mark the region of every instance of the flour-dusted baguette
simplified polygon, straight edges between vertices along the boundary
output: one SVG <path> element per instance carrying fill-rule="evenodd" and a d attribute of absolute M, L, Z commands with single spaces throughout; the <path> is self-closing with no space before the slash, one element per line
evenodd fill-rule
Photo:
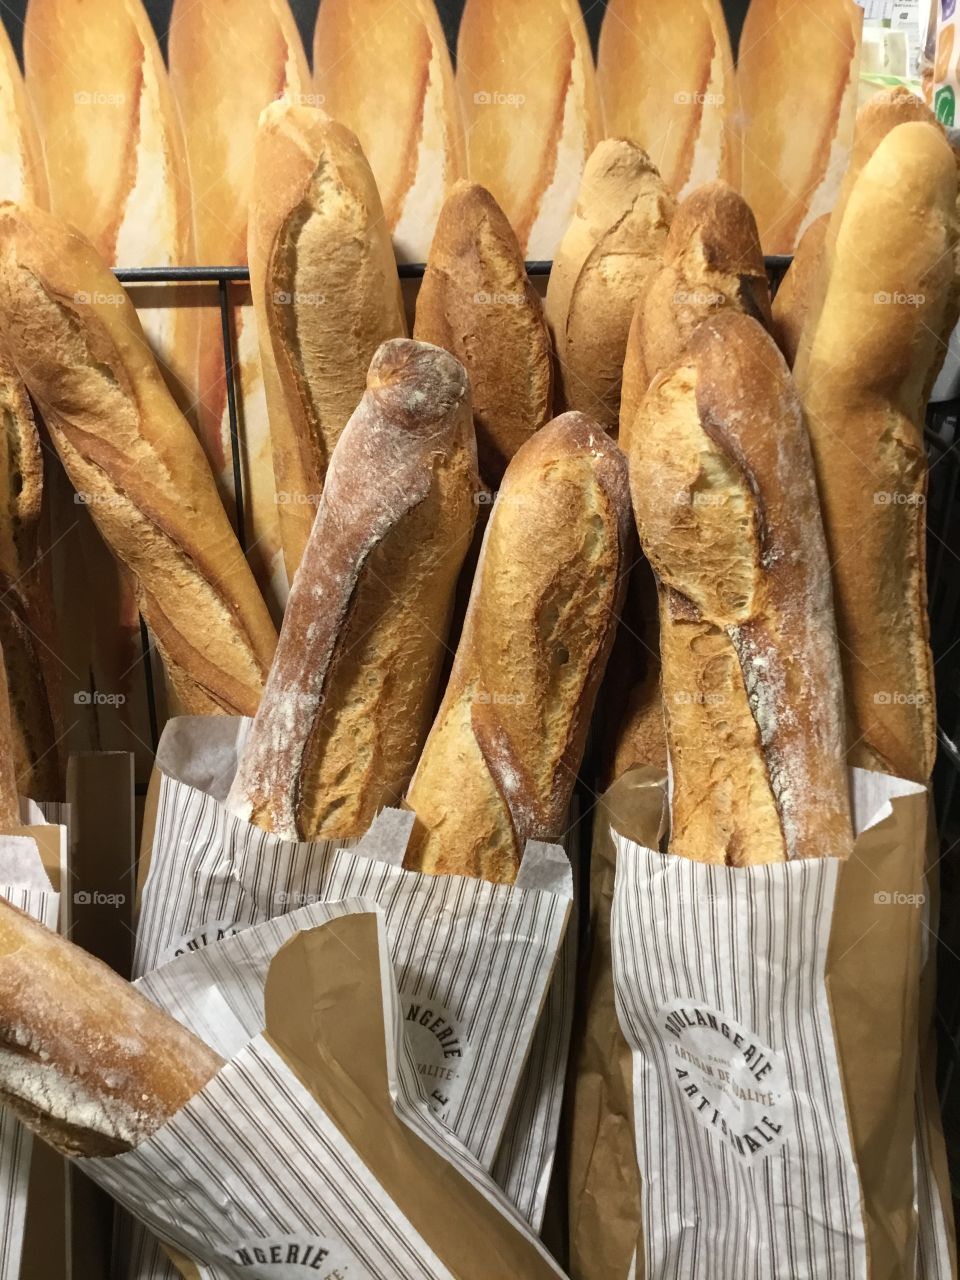
<path fill-rule="evenodd" d="M 154 1005 L 108 967 L 8 903 L 0 901 L 0 1100 L 42 1139 L 66 1156 L 91 1158 L 116 1155 L 138 1147 L 175 1116 L 223 1068 L 224 1062 L 193 1034 Z"/>
<path fill-rule="evenodd" d="M 252 715 L 257 705 L 276 642 L 275 630 L 221 504 L 202 449 L 161 378 L 131 303 L 88 241 L 51 215 L 7 204 L 0 213 L 0 333 L 47 426 L 71 480 L 88 505 L 99 530 L 132 578 L 136 601 L 160 648 L 168 675 L 185 711 L 197 714 L 224 711 Z"/>
<path fill-rule="evenodd" d="M 601 427 L 582 414 L 568 413 L 548 424 L 519 450 L 507 470 L 489 523 L 465 623 L 447 689 L 406 799 L 417 818 L 407 865 L 426 872 L 469 875 L 507 884 L 514 880 L 528 839 L 555 839 L 562 834 L 595 700 L 614 637 L 633 540 L 625 458 Z"/>
<path fill-rule="evenodd" d="M 740 180 L 741 148 L 738 127 L 738 97 L 730 37 L 721 0 L 608 0 L 601 30 L 598 55 L 598 79 L 607 136 L 628 138 L 649 153 L 670 190 L 682 197 L 706 181 L 722 179 L 737 187 Z"/>
<path fill-rule="evenodd" d="M 631 490 L 642 546 L 660 580 L 663 699 L 673 781 L 671 851 L 700 860 L 743 866 L 800 857 L 849 855 L 852 839 L 844 744 L 843 696 L 828 563 L 812 461 L 799 402 L 776 344 L 756 320 L 731 310 L 703 322 L 678 360 L 653 383 L 635 420 L 630 457 Z"/>
<path fill-rule="evenodd" d="M 927 469 L 923 440 L 924 411 L 956 317 L 957 174 L 954 156 L 940 130 L 927 123 L 906 123 L 887 134 L 863 168 L 847 199 L 826 266 L 826 287 L 819 315 L 805 327 L 794 370 L 812 441 L 833 575 L 850 725 L 851 761 L 926 783 L 936 752 L 933 674 L 928 637 L 925 561 L 925 504 Z"/>
<path fill-rule="evenodd" d="M 168 38 L 170 80 L 182 120 L 193 186 L 197 262 L 206 265 L 247 265 L 247 229 L 254 168 L 252 156 L 260 112 L 275 98 L 308 106 L 312 98 L 311 76 L 299 33 L 287 0 L 174 0 Z M 234 286 L 231 295 L 244 444 L 244 515 L 251 566 L 275 617 L 280 613 L 288 591 L 281 547 L 268 418 L 254 312 L 248 291 Z M 221 319 L 215 286 L 203 291 L 210 303 L 201 314 L 198 371 L 198 414 L 200 435 L 229 511 L 235 499 Z"/>
<path fill-rule="evenodd" d="M 86 235 L 107 263 L 123 267 L 189 265 L 195 257 L 189 172 L 182 132 L 157 38 L 141 0 L 29 0 L 24 28 L 24 55 L 27 89 L 35 109 L 46 156 L 52 211 Z M 195 402 L 197 337 L 195 308 L 170 306 L 168 286 L 138 286 L 133 300 L 143 307 L 143 326 L 183 409 Z"/>
<path fill-rule="evenodd" d="M 600 143 L 587 162 L 578 196 L 575 216 L 560 245 L 548 285 L 545 311 L 555 345 L 558 364 L 558 402 L 562 408 L 585 412 L 607 429 L 617 429 L 623 364 L 631 319 L 637 302 L 657 266 L 676 205 L 646 153 L 630 142 L 611 138 Z"/>
<path fill-rule="evenodd" d="M 253 823 L 292 840 L 360 836 L 380 809 L 402 798 L 429 727 L 459 571 L 471 540 L 476 513 L 477 474 L 467 374 L 457 360 L 439 348 L 405 339 L 384 343 L 371 363 L 366 393 L 337 444 L 309 542 L 293 586 L 266 692 L 241 756 L 227 807 Z"/>
<path fill-rule="evenodd" d="M 737 72 L 743 115 L 743 162 L 742 191 L 756 216 L 765 253 L 792 253 L 809 224 L 834 207 L 853 144 L 863 12 L 856 0 L 807 0 L 802 5 L 789 0 L 751 0 L 740 40 Z"/>
<path fill-rule="evenodd" d="M 26 388 L 0 344 L 0 415 L 5 427 L 0 433 L 0 638 L 10 702 L 11 742 L 15 772 L 21 793 L 36 799 L 56 800 L 61 797 L 63 780 L 60 744 L 62 734 L 60 662 L 55 651 L 55 622 L 49 566 L 41 533 L 43 485 L 43 463 L 40 442 Z"/>
<path fill-rule="evenodd" d="M 0 23 L 0 198 L 35 204 L 46 208 L 49 202 L 49 192 L 44 156 L 32 108 L 28 98 L 19 66 L 5 28 Z"/>
<path fill-rule="evenodd" d="M 451 60 L 434 0 L 321 0 L 315 29 L 313 59 L 316 90 L 326 111 L 356 134 L 375 174 L 389 231 L 400 261 L 424 262 L 444 197 L 456 180 L 467 176 L 463 125 Z"/>
<path fill-rule="evenodd" d="M 553 369 L 551 345 L 540 299 L 526 275 L 523 256 L 512 228 L 491 194 L 478 184 L 458 183 L 443 205 L 417 301 L 415 338 L 444 347 L 461 361 L 470 375 L 480 474 L 489 486 L 496 488 L 510 459 L 524 442 L 552 416 Z"/>
<path fill-rule="evenodd" d="M 457 48 L 457 82 L 464 119 L 469 177 L 490 190 L 512 224 L 526 259 L 552 260 L 573 213 L 584 164 L 603 134 L 593 58 L 579 0 L 466 0 L 459 29 Z"/>
<path fill-rule="evenodd" d="M 382 342 L 405 335 L 406 325 L 395 260 L 373 176 L 356 136 L 318 109 L 278 102 L 263 111 L 257 134 L 249 236 L 249 257 L 268 408 L 284 559 L 291 582 L 303 555 L 333 449 L 364 391 L 370 361 Z"/>
<path fill-rule="evenodd" d="M 769 287 L 755 219 L 744 199 L 727 184 L 719 181 L 705 184 L 680 203 L 663 247 L 663 265 L 653 274 L 633 313 L 624 365 L 620 417 L 620 437 L 622 448 L 629 449 L 629 435 L 638 405 L 653 378 L 678 357 L 703 318 L 729 307 L 751 315 L 769 329 L 771 322 Z"/>
<path fill-rule="evenodd" d="M 941 130 L 939 122 L 923 101 L 904 87 L 899 86 L 876 93 L 857 112 L 853 146 L 835 205 L 831 211 L 810 224 L 802 237 L 776 297 L 774 307 L 774 331 L 789 364 L 794 365 L 804 326 L 808 321 L 814 325 L 828 284 L 826 267 L 847 200 L 863 168 L 885 136 L 900 124 L 912 122 L 925 122 Z"/>

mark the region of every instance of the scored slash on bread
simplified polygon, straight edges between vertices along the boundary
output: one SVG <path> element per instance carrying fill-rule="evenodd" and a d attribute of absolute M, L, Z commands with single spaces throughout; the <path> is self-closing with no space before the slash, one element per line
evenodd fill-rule
<path fill-rule="evenodd" d="M 567 413 L 547 425 L 522 446 L 508 467 L 488 524 L 464 626 L 447 689 L 406 798 L 417 817 L 406 865 L 421 872 L 468 875 L 502 883 L 514 881 L 528 839 L 553 840 L 562 835 L 597 693 L 613 640 L 634 542 L 624 456 L 598 424 L 580 413 Z"/>
<path fill-rule="evenodd" d="M 551 261 L 572 216 L 584 164 L 603 134 L 593 58 L 579 0 L 466 0 L 458 31 L 456 78 L 464 120 L 469 176 L 490 191 L 514 228 L 525 259 Z"/>
<path fill-rule="evenodd" d="M 654 381 L 635 420 L 630 453 L 631 490 L 642 546 L 660 580 L 664 712 L 673 778 L 670 851 L 704 861 L 747 865 L 813 856 L 848 856 L 853 846 L 844 746 L 843 696 L 828 563 L 811 456 L 798 399 L 777 346 L 756 320 L 730 310 L 702 322 L 682 355 Z"/>
<path fill-rule="evenodd" d="M 103 1157 L 131 1151 L 152 1136 L 205 1087 L 225 1063 L 193 1034 L 154 1005 L 108 967 L 8 903 L 0 899 L 0 1100 L 32 1131 L 66 1157 Z"/>
<path fill-rule="evenodd" d="M 369 364 L 381 342 L 406 335 L 406 323 L 395 259 L 374 178 L 355 134 L 317 109 L 277 101 L 262 112 L 257 132 L 249 236 L 251 284 L 258 325 L 284 556 L 291 584 L 304 552 L 334 446 L 364 392 Z"/>
<path fill-rule="evenodd" d="M 889 131 L 863 166 L 829 235 L 821 303 L 804 327 L 794 371 L 812 442 L 831 563 L 849 720 L 851 763 L 927 783 L 936 756 L 936 723 L 925 570 L 927 464 L 923 439 L 925 408 L 957 316 L 957 171 L 954 155 L 939 126 L 911 121 Z"/>
<path fill-rule="evenodd" d="M 88 241 L 51 215 L 7 204 L 0 207 L 0 331 L 19 373 L 38 406 L 73 484 L 84 498 L 103 537 L 132 577 L 137 605 L 157 641 L 176 695 L 187 713 L 254 713 L 276 643 L 276 632 L 222 506 L 201 446 L 176 406 L 156 366 L 131 302 Z"/>
<path fill-rule="evenodd" d="M 245 744 L 227 804 L 240 817 L 288 839 L 344 838 L 363 834 L 379 809 L 402 798 L 429 727 L 459 571 L 469 546 L 476 517 L 478 484 L 468 379 L 463 367 L 445 350 L 408 340 L 393 340 L 380 347 L 370 367 L 366 392 L 335 448 L 315 523 L 291 592 L 276 657 L 259 712 Z"/>
<path fill-rule="evenodd" d="M 660 256 L 676 205 L 648 156 L 639 147 L 618 138 L 600 142 L 587 162 L 578 195 L 575 215 L 558 249 L 547 288 L 545 311 L 557 355 L 558 407 L 583 412 L 609 430 L 617 430 L 623 363 L 634 306 L 661 261 Z"/>
<path fill-rule="evenodd" d="M 512 228 L 491 194 L 478 184 L 458 182 L 443 205 L 417 301 L 414 337 L 450 350 L 463 364 L 470 377 L 480 473 L 484 482 L 495 489 L 516 450 L 551 417 L 553 389 L 552 350 L 541 301 L 526 275 L 523 256 Z"/>

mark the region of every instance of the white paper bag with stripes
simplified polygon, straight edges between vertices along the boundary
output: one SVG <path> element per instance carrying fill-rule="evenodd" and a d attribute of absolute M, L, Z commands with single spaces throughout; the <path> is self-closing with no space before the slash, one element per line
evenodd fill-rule
<path fill-rule="evenodd" d="M 643 1249 L 631 1272 L 648 1280 L 780 1280 L 847 1280 L 914 1275 L 917 1235 L 913 1099 L 917 1072 L 917 1010 L 927 797 L 923 787 L 853 770 L 852 784 L 857 842 L 849 861 L 826 857 L 747 869 L 710 865 L 659 853 L 614 831 L 618 847 L 612 919 L 612 943 L 617 1014 L 633 1053 L 633 1096 Z"/>
<path fill-rule="evenodd" d="M 383 812 L 362 842 L 349 849 L 341 842 L 296 843 L 280 839 L 235 817 L 223 807 L 249 721 L 218 717 L 171 720 L 163 734 L 148 800 L 144 839 L 146 873 L 142 887 L 134 972 L 139 976 L 170 960 L 303 905 L 360 895 L 378 901 L 384 910 L 411 1042 L 433 1109 L 487 1169 L 497 1160 L 497 1177 L 531 1218 L 538 1222 L 555 1151 L 572 997 L 569 973 L 556 967 L 573 896 L 569 858 L 557 847 L 530 843 L 514 887 L 496 886 L 471 878 L 422 876 L 401 867 L 413 816 L 395 811 Z M 147 1242 L 140 1239 L 124 1249 L 134 1260 L 130 1274 L 144 1280 L 168 1274 Z"/>
<path fill-rule="evenodd" d="M 58 927 L 61 896 L 55 889 L 43 860 L 57 859 L 58 884 L 65 873 L 66 828 L 46 819 L 44 807 L 53 819 L 61 819 L 61 806 L 38 806 L 24 799 L 21 814 L 24 825 L 23 834 L 0 836 L 0 896 L 54 930 Z M 21 1280 L 21 1263 L 26 1222 L 27 1198 L 33 1138 L 8 1111 L 0 1107 L 0 1280 Z M 43 853 L 37 840 L 44 840 Z"/>
<path fill-rule="evenodd" d="M 219 1075 L 153 1138 L 130 1154 L 80 1162 L 87 1172 L 162 1238 L 184 1275 L 210 1280 L 318 1275 L 330 1280 L 485 1280 L 494 1275 L 545 1278 L 563 1275 L 473 1155 L 433 1118 L 404 1032 L 406 1000 L 397 992 L 385 913 L 373 902 L 354 899 L 311 906 L 185 955 L 140 981 L 141 990 L 211 1044 L 229 1062 Z"/>

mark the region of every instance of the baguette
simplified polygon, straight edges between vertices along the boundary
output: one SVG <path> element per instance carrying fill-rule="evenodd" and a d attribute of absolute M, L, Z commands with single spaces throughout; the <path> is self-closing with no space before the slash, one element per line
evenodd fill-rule
<path fill-rule="evenodd" d="M 742 192 L 756 215 L 765 254 L 792 254 L 809 224 L 834 207 L 853 144 L 857 96 L 863 9 L 855 0 L 751 0 L 740 40 L 737 75 L 744 119 Z"/>
<path fill-rule="evenodd" d="M 598 79 L 607 135 L 627 138 L 649 153 L 669 189 L 681 198 L 705 182 L 721 179 L 738 188 L 741 174 L 741 149 L 737 123 L 739 106 L 731 41 L 721 0 L 608 0 L 601 29 L 598 54 Z"/>
<path fill-rule="evenodd" d="M 415 338 L 446 348 L 462 362 L 470 375 L 480 474 L 485 483 L 496 489 L 510 459 L 522 444 L 550 418 L 553 384 L 552 352 L 541 301 L 525 273 L 523 254 L 509 223 L 491 194 L 479 185 L 459 182 L 443 205 L 417 301 Z"/>
<path fill-rule="evenodd" d="M 302 42 L 287 0 L 175 0 L 170 21 L 168 48 L 171 85 L 182 120 L 192 179 L 197 194 L 194 204 L 197 262 L 204 265 L 247 264 L 248 213 L 251 200 L 253 169 L 251 160 L 260 113 L 273 99 L 308 104 L 312 96 L 311 77 Z M 235 285 L 230 292 L 244 449 L 244 514 L 251 567 L 275 617 L 281 614 L 288 590 L 281 547 L 268 418 L 255 319 L 248 290 Z M 204 291 L 212 305 L 203 309 L 200 322 L 198 369 L 198 419 L 201 438 L 228 511 L 236 502 L 221 319 L 214 288 Z"/>
<path fill-rule="evenodd" d="M 456 181 L 468 176 L 463 125 L 449 52 L 434 0 L 322 0 L 316 20 L 313 63 L 316 89 L 325 110 L 355 133 L 371 166 L 381 196 L 386 223 L 400 261 L 425 261 L 444 197 Z"/>
<path fill-rule="evenodd" d="M 0 23 L 0 197 L 47 208 L 49 203 L 49 189 L 43 151 L 32 110 L 17 60 L 5 28 Z"/>
<path fill-rule="evenodd" d="M 926 594 L 925 543 L 926 460 L 923 442 L 924 411 L 958 312 L 953 254 L 957 243 L 957 176 L 954 155 L 939 129 L 925 123 L 906 123 L 886 135 L 863 168 L 845 204 L 825 266 L 826 288 L 820 313 L 805 327 L 794 371 L 811 435 L 831 560 L 849 716 L 851 762 L 926 783 L 936 754 L 936 722 Z"/>
<path fill-rule="evenodd" d="M 6 834 L 20 825 L 18 773 L 15 761 L 15 745 L 13 724 L 5 666 L 5 655 L 0 648 L 0 834 Z"/>
<path fill-rule="evenodd" d="M 417 816 L 406 865 L 421 872 L 467 875 L 502 883 L 513 883 L 528 839 L 554 840 L 562 834 L 596 696 L 614 637 L 633 540 L 625 457 L 597 424 L 573 412 L 554 420 L 523 445 L 509 466 L 489 523 L 465 623 L 447 689 L 406 799 Z"/>
<path fill-rule="evenodd" d="M 469 176 L 490 191 L 514 228 L 524 258 L 551 261 L 572 217 L 584 164 L 603 134 L 593 58 L 579 0 L 466 0 L 459 28 L 457 47 L 457 83 L 464 120 Z"/>
<path fill-rule="evenodd" d="M 900 124 L 912 122 L 927 123 L 942 131 L 940 123 L 922 100 L 902 86 L 877 92 L 857 112 L 853 147 L 836 204 L 831 212 L 812 222 L 804 234 L 778 292 L 774 308 L 775 333 L 791 366 L 795 363 L 803 327 L 807 323 L 815 324 L 827 288 L 826 267 L 847 200 L 863 168 L 885 136 Z"/>
<path fill-rule="evenodd" d="M 676 205 L 648 156 L 634 144 L 617 138 L 601 141 L 587 162 L 578 196 L 575 216 L 560 246 L 548 284 L 545 309 L 558 359 L 558 402 L 563 408 L 583 411 L 609 430 L 617 428 L 623 365 L 631 319 L 636 303 L 657 267 Z"/>
<path fill-rule="evenodd" d="M 288 576 L 291 582 L 304 552 L 334 446 L 362 396 L 371 359 L 382 342 L 406 335 L 406 324 L 395 261 L 374 178 L 355 135 L 319 110 L 277 102 L 263 111 L 257 134 L 249 238 L 251 280 L 259 333 L 280 516 L 280 531 Z"/>
<path fill-rule="evenodd" d="M 661 648 L 666 729 L 673 780 L 670 851 L 707 862 L 749 865 L 825 855 L 848 856 L 853 846 L 844 752 L 843 688 L 830 593 L 830 577 L 812 463 L 799 403 L 776 345 L 755 319 L 727 310 L 701 323 L 681 356 L 651 386 L 635 422 L 630 454 L 631 489 L 642 545 L 658 576 L 661 593 Z"/>
<path fill-rule="evenodd" d="M 189 171 L 181 127 L 157 39 L 140 0 L 29 0 L 23 34 L 27 89 L 36 111 L 46 156 L 52 211 L 87 235 L 105 262 L 123 267 L 189 265 L 195 260 Z M 143 310 L 142 324 L 180 406 L 187 413 L 195 401 L 197 344 L 195 307 L 166 305 L 169 285 L 138 286 L 134 298 Z"/>
<path fill-rule="evenodd" d="M 8 903 L 0 900 L 0 1100 L 30 1129 L 64 1156 L 87 1158 L 111 1156 L 135 1149 L 158 1131 L 210 1082 L 225 1064 L 211 1049 L 103 964 Z"/>
<path fill-rule="evenodd" d="M 362 834 L 381 807 L 401 800 L 429 727 L 458 574 L 470 542 L 476 514 L 477 471 L 470 412 L 469 383 L 463 367 L 445 351 L 406 339 L 383 344 L 370 366 L 367 391 L 337 444 L 313 530 L 294 584 L 263 702 L 246 742 L 227 804 L 242 818 L 288 839 L 346 838 Z"/>
<path fill-rule="evenodd" d="M 708 182 L 680 203 L 663 248 L 663 264 L 652 276 L 635 309 L 630 330 L 624 364 L 620 417 L 620 442 L 629 451 L 629 433 L 640 402 L 655 374 L 675 361 L 702 320 L 727 307 L 751 315 L 769 329 L 772 322 L 768 280 L 755 219 L 743 198 L 724 182 Z"/>
<path fill-rule="evenodd" d="M 54 647 L 54 615 L 52 585 L 40 535 L 43 488 L 43 464 L 40 442 L 27 392 L 4 351 L 0 347 L 0 415 L 6 427 L 0 434 L 0 647 L 3 651 L 6 683 L 9 691 L 13 765 L 20 792 L 35 799 L 57 800 L 62 795 L 63 773 L 59 744 L 62 736 L 60 666 Z"/>
<path fill-rule="evenodd" d="M 0 331 L 18 370 L 40 410 L 72 483 L 88 504 L 100 532 L 130 575 L 138 607 L 155 637 L 175 691 L 186 713 L 254 713 L 276 643 L 275 630 L 223 509 L 201 447 L 172 400 L 152 358 L 133 306 L 88 241 L 51 215 L 6 204 L 0 210 Z"/>

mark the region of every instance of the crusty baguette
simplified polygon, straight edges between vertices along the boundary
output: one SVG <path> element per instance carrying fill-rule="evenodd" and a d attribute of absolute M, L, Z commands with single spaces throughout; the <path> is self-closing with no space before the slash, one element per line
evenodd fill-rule
<path fill-rule="evenodd" d="M 737 75 L 743 113 L 743 169 L 741 190 L 756 215 L 765 254 L 791 254 L 809 224 L 831 209 L 836 201 L 853 142 L 863 9 L 855 0 L 751 0 L 739 44 Z"/>
<path fill-rule="evenodd" d="M 847 200 L 825 268 L 826 290 L 818 316 L 806 325 L 794 369 L 813 445 L 833 577 L 850 725 L 851 761 L 926 783 L 936 752 L 933 674 L 928 635 L 925 559 L 925 504 L 927 469 L 923 440 L 924 411 L 956 317 L 956 287 L 953 257 L 957 241 L 957 173 L 952 151 L 939 129 L 924 123 L 906 123 L 886 135 L 864 167 Z"/>
<path fill-rule="evenodd" d="M 18 776 L 15 760 L 14 728 L 9 699 L 4 652 L 0 648 L 0 835 L 20 825 Z"/>
<path fill-rule="evenodd" d="M 260 112 L 274 99 L 309 105 L 312 95 L 310 70 L 288 0 L 175 0 L 170 21 L 168 51 L 171 83 L 182 120 L 193 185 L 197 261 L 202 264 L 246 265 L 248 216 L 253 176 L 252 155 Z M 268 418 L 254 312 L 248 290 L 238 286 L 231 289 L 235 343 L 235 373 L 239 381 L 244 447 L 244 514 L 251 567 L 275 617 L 281 613 L 288 592 L 281 547 Z M 229 511 L 235 499 L 221 319 L 215 287 L 203 293 L 212 305 L 203 309 L 200 322 L 198 369 L 198 421 L 201 438 Z"/>
<path fill-rule="evenodd" d="M 523 255 L 511 226 L 491 194 L 479 185 L 463 182 L 456 185 L 443 206 L 417 301 L 415 338 L 449 349 L 464 365 L 470 375 L 480 475 L 494 489 L 516 450 L 551 417 L 553 382 L 552 350 L 540 299 L 525 273 Z"/>
<path fill-rule="evenodd" d="M 678 360 L 653 383 L 635 421 L 630 457 L 631 489 L 642 544 L 661 583 L 661 644 L 664 708 L 673 781 L 671 851 L 703 861 L 747 865 L 801 857 L 850 854 L 852 838 L 844 747 L 843 691 L 830 592 L 830 575 L 810 453 L 798 399 L 777 346 L 757 321 L 730 309 L 703 322 Z"/>
<path fill-rule="evenodd" d="M 901 123 L 925 122 L 942 131 L 942 126 L 923 101 L 904 87 L 899 86 L 876 93 L 857 111 L 853 146 L 837 199 L 832 211 L 811 223 L 802 237 L 776 298 L 774 309 L 775 333 L 791 367 L 795 362 L 803 327 L 807 323 L 816 324 L 827 286 L 827 263 L 830 257 L 847 200 L 863 168 L 885 136 Z"/>
<path fill-rule="evenodd" d="M 609 138 L 599 144 L 587 162 L 577 201 L 575 216 L 560 245 L 547 288 L 545 312 L 554 340 L 558 363 L 558 406 L 583 412 L 611 431 L 617 428 L 623 365 L 630 323 L 636 303 L 661 260 L 660 256 L 676 206 L 649 157 L 633 143 Z"/>
<path fill-rule="evenodd" d="M 0 415 L 5 427 L 0 433 L 0 645 L 3 651 L 11 714 L 11 739 L 16 779 L 21 793 L 40 800 L 56 800 L 62 796 L 63 777 L 60 741 L 62 732 L 60 663 L 55 651 L 55 629 L 51 579 L 40 532 L 43 489 L 43 465 L 40 442 L 26 388 L 5 353 L 0 347 Z"/>
<path fill-rule="evenodd" d="M 46 208 L 49 202 L 49 191 L 44 156 L 34 117 L 17 60 L 5 28 L 0 23 L 0 198 L 30 203 Z"/>
<path fill-rule="evenodd" d="M 434 0 L 321 0 L 315 29 L 313 62 L 316 89 L 327 112 L 357 134 L 375 176 L 389 232 L 400 261 L 424 262 L 443 200 L 453 183 L 467 175 L 463 124 L 449 52 Z"/>
<path fill-rule="evenodd" d="M 457 82 L 464 119 L 469 176 L 492 193 L 516 232 L 525 258 L 551 261 L 571 219 L 584 164 L 603 134 L 593 58 L 579 0 L 466 0 L 459 28 L 457 47 Z"/>
<path fill-rule="evenodd" d="M 700 187 L 679 204 L 663 249 L 663 264 L 652 276 L 634 311 L 624 364 L 620 416 L 620 443 L 629 451 L 629 434 L 638 405 L 653 378 L 679 356 L 701 320 L 729 306 L 753 317 L 769 329 L 771 322 L 769 286 L 754 216 L 741 196 L 723 181 L 715 181 Z"/>
<path fill-rule="evenodd" d="M 157 369 L 130 301 L 88 241 L 50 214 L 6 204 L 0 212 L 0 331 L 20 374 L 38 405 L 74 486 L 87 501 L 101 534 L 133 578 L 137 603 L 157 641 L 175 690 L 185 711 L 200 714 L 221 711 L 250 714 L 255 711 L 276 642 L 274 627 L 218 498 L 213 478 L 197 439 L 177 409 Z"/>
<path fill-rule="evenodd" d="M 702 183 L 719 178 L 739 187 L 741 151 L 738 129 L 738 98 L 731 43 L 722 0 L 608 0 L 601 30 L 598 54 L 598 79 L 607 136 L 628 138 L 649 153 L 670 190 L 682 198 Z"/>
<path fill-rule="evenodd" d="M 227 805 L 246 820 L 290 839 L 343 838 L 362 834 L 380 808 L 402 799 L 430 724 L 458 574 L 469 546 L 476 513 L 477 476 L 467 375 L 458 361 L 439 348 L 403 339 L 384 343 L 371 362 L 366 393 L 343 433 L 334 454 L 312 533 L 292 589 L 276 657 L 261 706 L 242 753 Z"/>
<path fill-rule="evenodd" d="M 192 1033 L 160 1010 L 108 967 L 9 904 L 0 899 L 0 1101 L 47 1143 L 69 1157 L 104 1157 L 130 1151 L 146 1141 L 181 1110 L 222 1069 L 223 1061 Z"/>
<path fill-rule="evenodd" d="M 371 359 L 382 342 L 405 335 L 406 325 L 395 260 L 374 178 L 355 135 L 319 110 L 277 101 L 263 112 L 257 132 L 253 198 L 250 211 L 249 257 L 268 408 L 284 556 L 290 582 L 303 555 L 333 449 L 363 393 Z"/>
<path fill-rule="evenodd" d="M 503 883 L 513 882 L 528 839 L 556 839 L 562 832 L 595 701 L 614 637 L 633 541 L 625 458 L 597 423 L 575 412 L 554 420 L 523 445 L 507 469 L 488 527 L 467 615 L 447 689 L 406 799 L 418 817 L 406 865 L 425 872 L 469 875 Z"/>
<path fill-rule="evenodd" d="M 53 212 L 85 234 L 108 264 L 123 267 L 189 265 L 195 258 L 189 171 L 180 123 L 157 39 L 141 0 L 29 0 L 24 29 L 24 55 L 27 89 L 35 108 L 45 151 Z M 197 321 L 194 307 L 156 304 L 169 301 L 169 286 L 138 286 L 133 300 L 143 307 L 142 324 L 182 409 L 188 410 L 196 398 Z"/>
<path fill-rule="evenodd" d="M 823 263 L 824 252 L 831 216 L 828 212 L 810 224 L 801 238 L 792 260 L 773 301 L 773 333 L 791 369 L 795 362 L 803 330 L 809 315 Z"/>

